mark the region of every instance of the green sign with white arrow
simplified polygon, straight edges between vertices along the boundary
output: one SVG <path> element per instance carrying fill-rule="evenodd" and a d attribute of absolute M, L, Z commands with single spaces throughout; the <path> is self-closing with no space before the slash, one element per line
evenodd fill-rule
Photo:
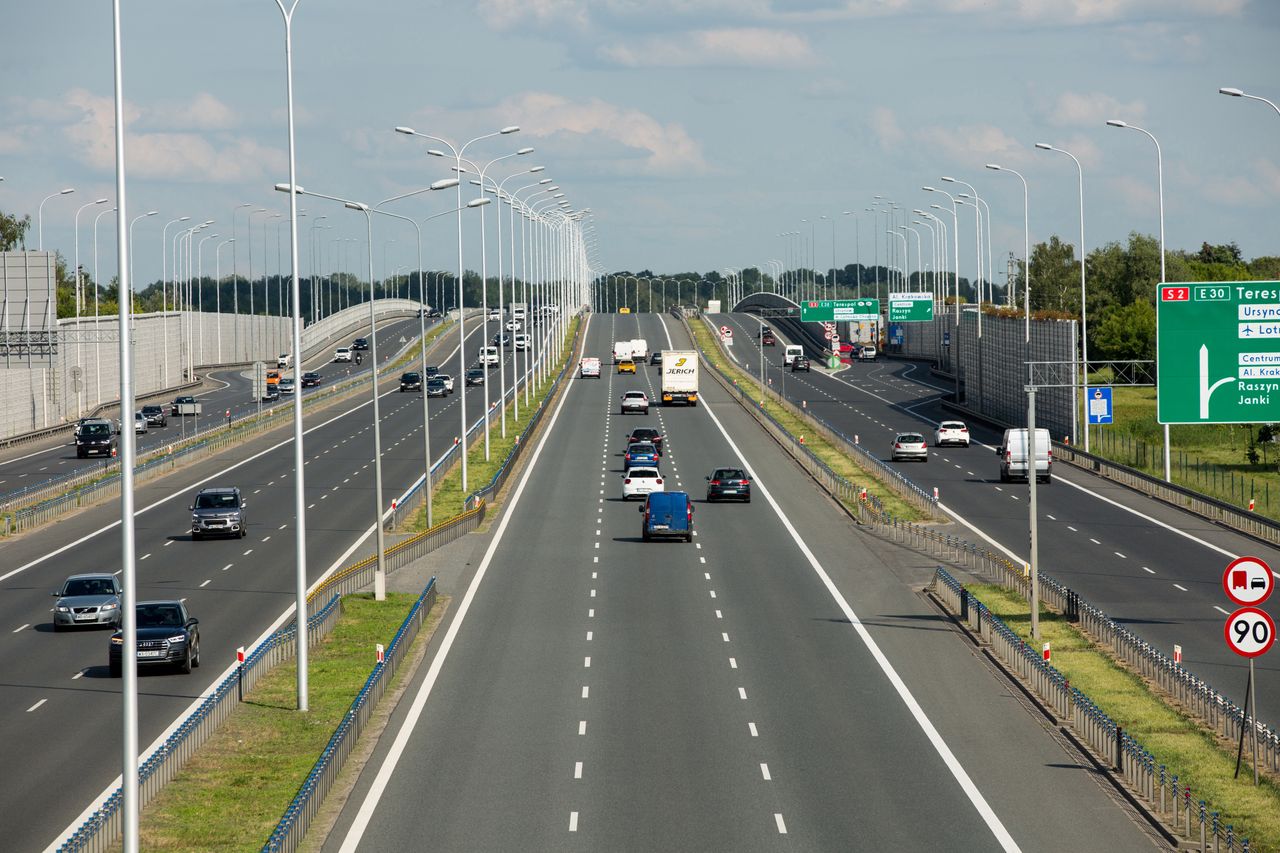
<path fill-rule="evenodd" d="M 1157 421 L 1163 424 L 1273 423 L 1280 420 L 1280 282 L 1164 283 L 1157 288 Z"/>
<path fill-rule="evenodd" d="M 889 322 L 922 322 L 934 320 L 934 303 L 933 294 L 928 292 L 889 293 Z"/>
<path fill-rule="evenodd" d="M 874 321 L 880 317 L 879 299 L 855 299 L 853 300 L 810 300 L 801 303 L 801 320 L 807 322 L 858 321 Z"/>

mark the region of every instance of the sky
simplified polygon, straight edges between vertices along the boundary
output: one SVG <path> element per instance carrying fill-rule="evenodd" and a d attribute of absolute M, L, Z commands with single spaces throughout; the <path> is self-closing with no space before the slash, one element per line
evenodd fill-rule
<path fill-rule="evenodd" d="M 551 176 L 575 209 L 591 208 L 596 236 L 594 261 L 602 270 L 707 271 L 793 261 L 808 251 L 819 268 L 886 258 L 886 218 L 865 212 L 877 195 L 908 210 L 942 202 L 950 231 L 949 201 L 922 185 L 967 192 L 942 176 L 970 182 L 990 208 L 994 267 L 1023 251 L 1022 185 L 1014 175 L 985 169 L 992 162 L 1021 172 L 1028 182 L 1031 243 L 1056 235 L 1078 243 L 1077 173 L 1068 157 L 1032 147 L 1042 141 L 1075 153 L 1084 170 L 1086 248 L 1159 230 L 1156 148 L 1144 134 L 1103 125 L 1114 118 L 1148 129 L 1162 147 L 1167 246 L 1172 249 L 1235 241 L 1247 257 L 1280 254 L 1275 224 L 1280 208 L 1280 115 L 1264 103 L 1219 95 L 1227 85 L 1280 102 L 1279 4 L 1263 0 L 714 0 L 299 0 L 292 22 L 298 182 L 304 188 L 372 204 L 450 176 L 449 163 L 425 153 L 434 143 L 392 132 L 400 124 L 459 143 L 512 124 L 521 131 L 477 142 L 466 153 L 481 164 L 529 145 L 535 152 L 495 163 L 488 173 L 500 179 L 540 164 L 545 173 L 511 177 L 508 190 Z M 252 240 L 255 277 L 265 261 L 274 274 L 277 241 L 289 239 L 284 219 L 258 213 L 248 235 L 245 212 L 262 208 L 287 215 L 287 198 L 271 188 L 288 180 L 283 18 L 274 0 L 122 0 L 128 211 L 159 211 L 134 225 L 134 285 L 161 277 L 164 225 L 181 216 L 214 221 L 201 253 L 206 275 L 214 275 L 217 244 L 237 236 L 221 253 L 221 272 L 247 273 L 247 241 Z M 77 191 L 44 204 L 44 246 L 74 258 L 76 210 L 115 193 L 111 3 L 42 0 L 9 4 L 0 33 L 0 211 L 35 214 L 42 198 L 68 186 Z M 365 270 L 365 217 L 330 201 L 301 200 L 301 270 L 309 271 L 312 244 L 325 265 Z M 413 228 L 383 217 L 374 223 L 375 276 L 417 265 Z M 456 267 L 455 219 L 447 215 L 423 226 L 426 268 Z M 420 220 L 456 206 L 453 190 L 395 202 L 386 209 Z M 973 209 L 960 207 L 960 273 L 976 272 Z M 113 215 L 97 220 L 102 280 L 115 272 Z M 111 204 L 83 209 L 79 229 L 80 261 L 90 270 L 94 218 Z M 465 219 L 466 266 L 480 267 L 478 212 Z M 485 209 L 491 276 L 496 206 Z M 929 230 L 914 225 L 923 236 L 922 262 L 932 265 Z"/>

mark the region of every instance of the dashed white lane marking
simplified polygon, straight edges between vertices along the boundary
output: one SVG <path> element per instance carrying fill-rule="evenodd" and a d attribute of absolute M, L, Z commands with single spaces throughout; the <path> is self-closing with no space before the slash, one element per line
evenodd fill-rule
<path fill-rule="evenodd" d="M 152 554 L 148 553 L 139 557 L 139 561 L 145 560 L 151 556 L 151 555 Z"/>
<path fill-rule="evenodd" d="M 283 524 L 279 526 L 278 530 L 282 530 L 285 529 L 287 525 L 285 524 Z"/>
<path fill-rule="evenodd" d="M 222 568 L 222 571 L 226 571 L 230 569 L 231 568 L 233 564 L 228 564 Z"/>
<path fill-rule="evenodd" d="M 581 779 L 583 770 L 583 762 L 579 761 L 575 763 L 574 774 L 574 779 Z"/>
<path fill-rule="evenodd" d="M 593 638 L 593 632 L 591 631 L 587 631 L 586 634 L 586 641 L 590 642 Z"/>
<path fill-rule="evenodd" d="M 709 573 L 704 573 L 704 579 L 708 580 L 708 582 L 711 578 Z"/>
<path fill-rule="evenodd" d="M 731 657 L 729 659 L 729 663 L 732 669 L 737 669 L 738 667 L 736 659 L 737 658 Z"/>
<path fill-rule="evenodd" d="M 1053 515 L 1046 514 L 1046 518 L 1049 520 L 1055 520 L 1056 522 L 1056 519 Z"/>
<path fill-rule="evenodd" d="M 30 627 L 30 623 L 24 624 L 10 633 L 16 634 Z"/>
<path fill-rule="evenodd" d="M 589 686 L 585 684 L 582 688 L 581 698 L 585 699 L 589 698 Z"/>
<path fill-rule="evenodd" d="M 1067 525 L 1067 529 L 1073 532 L 1078 532 L 1077 528 L 1073 526 L 1069 525 Z"/>
<path fill-rule="evenodd" d="M 752 737 L 758 737 L 758 731 L 755 722 L 749 722 L 748 725 L 749 731 Z"/>
<path fill-rule="evenodd" d="M 723 616 L 721 611 L 717 609 L 717 610 L 714 611 L 717 619 L 723 619 Z"/>
<path fill-rule="evenodd" d="M 162 547 L 167 547 L 172 544 L 174 540 L 169 540 L 164 543 Z"/>
<path fill-rule="evenodd" d="M 1145 566 L 1142 566 L 1142 569 L 1146 572 L 1153 575 L 1157 573 L 1153 570 Z"/>
<path fill-rule="evenodd" d="M 1096 545 L 1100 545 L 1101 544 L 1099 540 L 1093 538 L 1089 538 L 1091 542 Z"/>
<path fill-rule="evenodd" d="M 745 687 L 739 687 L 738 689 L 739 695 L 742 700 L 746 700 L 747 698 Z"/>
<path fill-rule="evenodd" d="M 715 590 L 709 590 L 710 597 L 714 599 L 715 598 L 717 597 L 716 594 Z"/>
<path fill-rule="evenodd" d="M 576 832 L 578 827 L 578 812 L 574 811 L 570 812 L 569 829 L 570 832 Z"/>
<path fill-rule="evenodd" d="M 590 668 L 591 664 L 591 657 L 587 655 L 584 659 L 584 668 Z"/>
<path fill-rule="evenodd" d="M 590 593 L 590 597 L 594 598 L 595 596 L 596 598 L 596 590 L 591 588 Z"/>
<path fill-rule="evenodd" d="M 594 616 L 594 609 L 589 609 L 588 612 L 588 618 L 593 618 Z"/>
<path fill-rule="evenodd" d="M 586 733 L 587 723 L 585 720 L 579 721 L 578 734 L 581 736 L 585 736 Z"/>
<path fill-rule="evenodd" d="M 786 826 L 783 817 L 782 813 L 775 813 L 774 817 L 777 828 L 779 834 L 787 834 Z"/>
<path fill-rule="evenodd" d="M 761 763 L 760 766 L 761 771 L 764 781 L 771 781 L 771 776 L 768 767 L 767 763 Z"/>
<path fill-rule="evenodd" d="M 1220 612 L 1221 614 L 1229 616 L 1230 612 L 1219 606 L 1215 605 L 1214 609 Z"/>
<path fill-rule="evenodd" d="M 81 670 L 72 676 L 72 680 L 77 680 L 81 678 L 86 674 L 87 670 Z"/>
<path fill-rule="evenodd" d="M 208 579 L 199 585 L 199 588 L 203 588 L 206 587 L 210 582 L 211 584 L 211 579 Z"/>
<path fill-rule="evenodd" d="M 1172 585 L 1177 589 L 1181 591 L 1186 592 L 1188 591 L 1187 588 L 1175 583 L 1175 584 Z"/>
<path fill-rule="evenodd" d="M 41 699 L 32 706 L 25 712 L 30 713 L 36 710 L 40 707 L 47 702 L 47 699 Z"/>
<path fill-rule="evenodd" d="M 723 642 L 727 643 L 731 641 L 728 634 L 724 632 L 722 632 L 722 638 Z"/>
<path fill-rule="evenodd" d="M 270 535 L 266 536 L 261 540 L 265 542 L 268 541 L 272 538 L 271 537 Z"/>
<path fill-rule="evenodd" d="M 252 547 L 244 552 L 244 556 L 247 556 L 253 552 L 253 551 Z"/>
<path fill-rule="evenodd" d="M 1120 552 L 1116 551 L 1114 552 L 1113 552 L 1116 556 L 1122 559 L 1127 559 L 1126 555 Z"/>

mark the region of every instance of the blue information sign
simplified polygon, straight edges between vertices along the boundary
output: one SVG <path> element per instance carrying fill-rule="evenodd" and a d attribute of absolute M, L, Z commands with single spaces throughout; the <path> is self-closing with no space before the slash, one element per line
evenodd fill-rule
<path fill-rule="evenodd" d="M 1112 393 L 1112 387 L 1088 387 L 1086 394 L 1086 402 L 1087 424 L 1092 425 L 1107 425 L 1113 423 Z"/>

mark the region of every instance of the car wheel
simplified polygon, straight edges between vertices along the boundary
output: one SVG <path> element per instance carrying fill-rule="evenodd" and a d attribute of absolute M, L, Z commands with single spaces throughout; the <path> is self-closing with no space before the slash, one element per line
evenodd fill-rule
<path fill-rule="evenodd" d="M 691 532 L 685 535 L 685 539 L 686 543 L 692 543 L 693 539 L 692 533 Z"/>
<path fill-rule="evenodd" d="M 246 525 L 242 524 L 238 536 L 242 539 L 246 537 L 247 533 Z"/>
<path fill-rule="evenodd" d="M 192 666 L 198 668 L 200 665 L 200 652 L 198 637 L 193 647 L 192 662 Z"/>
<path fill-rule="evenodd" d="M 120 661 L 109 661 L 109 675 L 113 678 L 118 678 L 122 677 L 122 666 Z"/>
<path fill-rule="evenodd" d="M 744 500 L 745 503 L 751 503 L 751 497 L 748 495 Z"/>
<path fill-rule="evenodd" d="M 192 663 L 192 650 L 190 646 L 187 647 L 184 658 L 179 664 L 179 671 L 184 674 L 191 674 L 193 666 Z"/>

